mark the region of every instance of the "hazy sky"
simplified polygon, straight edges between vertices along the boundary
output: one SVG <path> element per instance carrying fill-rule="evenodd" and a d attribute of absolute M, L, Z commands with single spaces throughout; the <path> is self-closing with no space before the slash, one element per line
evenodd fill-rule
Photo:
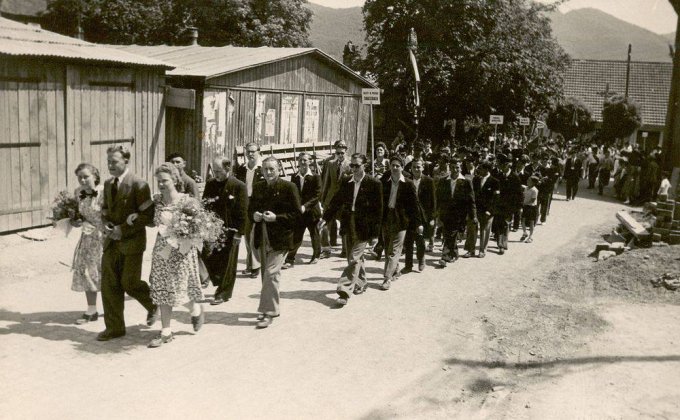
<path fill-rule="evenodd" d="M 675 31 L 677 22 L 677 16 L 674 11 L 668 0 L 569 0 L 566 4 L 560 7 L 561 12 L 565 12 L 574 9 L 588 7 L 600 9 L 618 18 L 632 23 L 657 33 L 663 34 Z M 329 7 L 338 8 L 342 8 L 360 6 L 364 5 L 364 0 L 308 0 L 308 1 Z"/>

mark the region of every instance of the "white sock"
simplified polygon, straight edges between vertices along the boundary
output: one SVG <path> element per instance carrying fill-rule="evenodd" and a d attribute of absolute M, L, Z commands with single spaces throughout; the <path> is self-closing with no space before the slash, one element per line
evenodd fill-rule
<path fill-rule="evenodd" d="M 96 313 L 97 313 L 97 309 L 96 305 L 88 305 L 88 308 L 86 312 L 87 315 L 92 315 Z"/>
<path fill-rule="evenodd" d="M 198 316 L 201 314 L 202 310 L 202 308 L 200 304 L 194 304 L 191 310 L 191 316 Z"/>
<path fill-rule="evenodd" d="M 171 328 L 162 328 L 161 333 L 161 335 L 166 337 L 172 334 Z"/>

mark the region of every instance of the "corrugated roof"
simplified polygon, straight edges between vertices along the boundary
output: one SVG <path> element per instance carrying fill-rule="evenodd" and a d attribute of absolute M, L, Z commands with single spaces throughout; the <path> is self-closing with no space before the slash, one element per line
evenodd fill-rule
<path fill-rule="evenodd" d="M 608 83 L 610 93 L 625 94 L 627 61 L 587 60 L 573 60 L 565 75 L 564 96 L 579 98 L 585 102 L 591 110 L 595 121 L 602 122 L 602 109 L 604 101 L 604 93 Z M 629 96 L 641 107 L 643 124 L 650 125 L 665 125 L 672 75 L 672 63 L 658 62 L 631 62 L 629 90 Z"/>
<path fill-rule="evenodd" d="M 128 52 L 162 60 L 175 65 L 175 69 L 166 73 L 171 76 L 192 76 L 209 78 L 223 75 L 307 54 L 313 54 L 332 65 L 339 68 L 350 76 L 370 86 L 375 86 L 371 82 L 344 65 L 327 54 L 315 48 L 241 47 L 228 46 L 218 47 L 206 47 L 197 45 L 185 46 L 146 46 L 132 45 L 126 46 L 113 45 L 109 46 Z"/>
<path fill-rule="evenodd" d="M 159 66 L 167 68 L 174 67 L 160 60 L 138 55 L 112 48 L 106 47 L 55 33 L 0 17 L 0 55 L 4 54 L 14 56 L 39 57 L 50 57 L 92 61 L 109 62 L 132 65 Z"/>

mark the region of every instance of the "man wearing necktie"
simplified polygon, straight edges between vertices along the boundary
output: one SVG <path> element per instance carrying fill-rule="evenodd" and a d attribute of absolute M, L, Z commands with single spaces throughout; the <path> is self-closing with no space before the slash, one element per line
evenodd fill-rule
<path fill-rule="evenodd" d="M 102 211 L 102 221 L 105 227 L 106 238 L 103 246 L 104 250 L 102 260 L 102 297 L 105 315 L 106 329 L 98 335 L 97 340 L 106 341 L 125 335 L 124 306 L 124 298 L 125 292 L 138 301 L 147 311 L 147 325 L 151 327 L 158 317 L 157 310 L 150 297 L 148 284 L 141 280 L 142 259 L 146 244 L 146 226 L 152 222 L 154 214 L 154 206 L 151 198 L 149 186 L 146 182 L 129 171 L 128 164 L 131 155 L 126 146 L 112 146 L 107 151 L 107 162 L 109 171 L 113 178 L 105 181 Z"/>
<path fill-rule="evenodd" d="M 291 180 L 296 187 L 300 195 L 302 204 L 301 209 L 302 217 L 299 222 L 294 231 L 294 240 L 295 246 L 288 254 L 285 262 L 282 268 L 287 269 L 294 266 L 296 254 L 302 243 L 305 230 L 309 231 L 313 250 L 311 259 L 308 264 L 317 264 L 320 254 L 320 236 L 317 227 L 318 222 L 321 216 L 319 201 L 321 193 L 321 180 L 320 176 L 313 174 L 310 167 L 311 161 L 311 154 L 303 152 L 298 155 L 298 168 L 299 172 L 291 177 Z"/>
<path fill-rule="evenodd" d="M 455 262 L 458 258 L 458 238 L 465 230 L 468 217 L 476 226 L 478 223 L 473 189 L 471 181 L 462 176 L 460 162 L 454 158 L 449 162 L 450 175 L 438 182 L 437 203 L 438 212 L 442 225 L 442 236 L 444 247 L 438 268 L 444 268 L 450 262 Z"/>

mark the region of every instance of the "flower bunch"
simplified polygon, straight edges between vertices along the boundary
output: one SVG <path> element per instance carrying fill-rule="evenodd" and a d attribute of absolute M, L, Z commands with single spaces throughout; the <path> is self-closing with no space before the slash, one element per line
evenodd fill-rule
<path fill-rule="evenodd" d="M 79 212 L 78 203 L 77 199 L 67 191 L 64 190 L 59 192 L 53 201 L 51 208 L 52 216 L 50 219 L 54 220 L 55 222 L 64 219 L 70 219 L 74 221 L 80 220 L 82 217 Z"/>
<path fill-rule="evenodd" d="M 212 212 L 208 211 L 198 200 L 187 198 L 181 200 L 169 210 L 161 212 L 159 223 L 159 232 L 165 238 L 169 245 L 185 254 L 193 247 L 201 250 L 205 242 L 210 248 L 217 247 L 224 239 L 224 222 Z"/>

